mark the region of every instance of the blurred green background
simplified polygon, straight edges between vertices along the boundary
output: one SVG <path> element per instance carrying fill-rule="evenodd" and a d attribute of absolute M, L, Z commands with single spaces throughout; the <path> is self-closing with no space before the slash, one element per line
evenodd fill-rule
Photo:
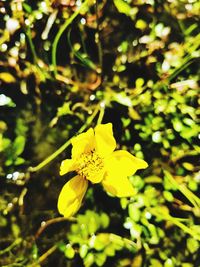
<path fill-rule="evenodd" d="M 27 266 L 32 267 L 46 266 L 69 267 L 85 266 L 148 267 L 200 267 L 200 199 L 199 124 L 198 117 L 200 113 L 199 106 L 199 48 L 200 44 L 199 21 L 200 2 L 193 0 L 95 0 L 78 1 L 68 0 L 18 0 L 2 1 L 0 3 L 0 266 L 9 267 Z M 149 162 L 149 167 L 129 178 L 137 191 L 136 197 L 119 199 L 108 196 L 101 186 L 90 187 L 80 210 L 76 216 L 68 220 L 59 216 L 57 209 L 57 198 L 62 187 L 71 176 L 59 177 L 60 162 L 66 158 L 70 158 L 71 149 L 68 140 L 79 132 L 95 126 L 101 119 L 103 123 L 112 122 L 118 149 L 124 149 Z"/>

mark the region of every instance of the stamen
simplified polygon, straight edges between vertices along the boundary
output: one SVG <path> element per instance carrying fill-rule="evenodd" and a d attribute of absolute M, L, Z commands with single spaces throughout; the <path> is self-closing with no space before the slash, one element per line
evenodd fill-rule
<path fill-rule="evenodd" d="M 90 176 L 94 176 L 98 174 L 102 171 L 103 167 L 104 167 L 102 158 L 96 153 L 97 152 L 93 150 L 87 153 L 83 153 L 77 163 L 78 168 L 77 169 L 77 173 L 84 178 L 88 179 Z"/>

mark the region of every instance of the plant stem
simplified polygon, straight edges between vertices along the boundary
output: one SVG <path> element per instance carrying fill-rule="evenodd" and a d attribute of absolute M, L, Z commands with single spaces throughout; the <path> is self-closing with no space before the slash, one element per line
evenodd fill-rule
<path fill-rule="evenodd" d="M 30 48 L 33 56 L 33 60 L 34 64 L 38 65 L 38 57 L 36 52 L 35 47 L 32 40 L 31 34 L 31 30 L 29 26 L 28 25 L 25 32 L 30 46 Z"/>
<path fill-rule="evenodd" d="M 60 217 L 56 217 L 58 218 L 55 218 L 45 221 L 45 224 L 41 226 L 38 230 L 35 235 L 35 239 L 39 239 L 38 238 L 47 227 L 53 224 L 65 221 L 72 222 L 76 221 L 76 219 L 72 217 L 70 218 Z"/>
<path fill-rule="evenodd" d="M 53 246 L 42 255 L 41 255 L 37 261 L 34 263 L 27 266 L 29 267 L 36 267 L 41 263 L 49 256 L 53 253 L 55 253 L 53 252 L 57 249 L 57 245 L 55 245 Z"/>
<path fill-rule="evenodd" d="M 44 160 L 41 163 L 34 167 L 29 167 L 28 171 L 33 172 L 35 172 L 39 170 L 45 166 L 53 160 L 60 154 L 71 144 L 71 140 L 73 137 L 70 138 L 70 139 L 66 141 L 63 145 L 52 154 Z M 99 110 L 99 109 L 98 105 L 92 114 L 87 120 L 85 124 L 79 129 L 78 133 L 80 133 L 84 131 L 92 122 L 93 120 L 96 116 Z"/>
<path fill-rule="evenodd" d="M 99 116 L 97 121 L 97 125 L 100 124 L 102 123 L 100 122 L 102 122 L 105 111 L 105 105 L 103 101 L 101 104 L 100 102 L 100 111 Z"/>
<path fill-rule="evenodd" d="M 178 218 L 173 217 L 166 212 L 165 212 L 160 209 L 159 211 L 154 208 L 153 208 L 149 210 L 151 214 L 152 213 L 155 216 L 167 221 L 169 221 L 177 226 L 181 229 L 186 233 L 190 235 L 195 239 L 199 241 L 200 241 L 200 237 L 199 233 L 190 228 L 181 222 L 180 221 Z"/>
<path fill-rule="evenodd" d="M 56 55 L 58 43 L 63 33 L 67 28 L 79 14 L 84 8 L 87 4 L 88 4 L 89 0 L 87 0 L 75 11 L 72 16 L 67 19 L 65 23 L 61 26 L 53 42 L 52 49 L 52 59 L 53 69 L 55 77 L 56 77 L 57 73 L 57 64 Z"/>
<path fill-rule="evenodd" d="M 103 59 L 103 55 L 101 43 L 100 39 L 99 30 L 99 23 L 98 8 L 98 0 L 96 0 L 95 8 L 96 16 L 96 21 L 97 25 L 96 29 L 95 40 L 97 44 L 98 51 L 98 55 L 99 61 L 100 70 L 99 70 L 102 75 Z"/>
<path fill-rule="evenodd" d="M 165 170 L 164 172 L 165 176 L 170 182 L 173 185 L 186 197 L 191 204 L 198 209 L 200 209 L 200 199 L 192 192 L 185 186 L 184 185 L 180 185 L 169 172 Z"/>
<path fill-rule="evenodd" d="M 0 251 L 0 255 L 2 255 L 6 253 L 11 251 L 15 246 L 19 245 L 22 241 L 22 239 L 21 238 L 17 238 L 11 245 L 4 249 Z"/>

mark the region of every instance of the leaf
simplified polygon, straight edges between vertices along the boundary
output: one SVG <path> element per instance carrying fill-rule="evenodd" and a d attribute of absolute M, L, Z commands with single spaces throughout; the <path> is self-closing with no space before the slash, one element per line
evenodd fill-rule
<path fill-rule="evenodd" d="M 18 166 L 16 165 L 20 165 L 23 164 L 25 161 L 26 160 L 20 157 L 19 157 L 15 160 L 14 165 Z"/>
<path fill-rule="evenodd" d="M 192 238 L 188 238 L 187 241 L 187 249 L 191 252 L 189 253 L 194 254 L 199 248 L 199 242 L 196 240 Z"/>
<path fill-rule="evenodd" d="M 10 97 L 5 96 L 7 95 L 1 94 L 0 95 L 0 106 L 4 106 L 15 107 L 16 105 L 15 104 Z"/>
<path fill-rule="evenodd" d="M 127 3 L 122 0 L 114 0 L 114 3 L 117 9 L 120 13 L 124 13 L 126 15 L 130 16 L 131 12 L 131 8 Z"/>
<path fill-rule="evenodd" d="M 174 126 L 175 131 L 180 132 L 183 130 L 183 125 L 181 121 L 177 118 L 176 117 L 173 121 L 172 119 L 173 128 Z"/>
<path fill-rule="evenodd" d="M 128 112 L 129 110 L 129 116 L 134 120 L 141 120 L 141 116 L 139 114 L 134 108 L 130 107 L 129 108 Z"/>
<path fill-rule="evenodd" d="M 73 259 L 75 255 L 75 252 L 73 248 L 70 244 L 67 244 L 66 248 L 64 252 L 65 256 L 70 259 Z"/>
<path fill-rule="evenodd" d="M 80 247 L 79 252 L 81 258 L 85 258 L 86 254 L 87 256 L 88 250 L 88 246 L 84 244 Z"/>
<path fill-rule="evenodd" d="M 1 72 L 3 73 L 0 73 L 0 80 L 1 80 L 6 83 L 14 83 L 16 80 L 14 76 L 9 73 L 5 72 Z"/>
<path fill-rule="evenodd" d="M 191 171 L 195 170 L 194 169 L 194 165 L 188 162 L 183 162 L 182 164 L 185 169 Z"/>
<path fill-rule="evenodd" d="M 113 100 L 120 104 L 128 107 L 131 107 L 132 105 L 131 99 L 123 92 L 121 93 L 115 94 L 113 98 L 115 99 Z"/>
<path fill-rule="evenodd" d="M 12 147 L 13 151 L 13 152 L 15 156 L 19 156 L 24 150 L 26 139 L 24 136 L 17 136 L 14 141 L 13 148 Z"/>
<path fill-rule="evenodd" d="M 84 265 L 85 267 L 89 267 L 92 266 L 93 262 L 94 264 L 95 259 L 94 254 L 90 253 L 88 254 L 87 255 L 84 259 Z"/>
<path fill-rule="evenodd" d="M 103 266 L 105 262 L 107 257 L 106 256 L 104 253 L 98 253 L 94 256 L 97 256 L 95 258 L 95 262 L 97 265 L 98 266 Z"/>
<path fill-rule="evenodd" d="M 62 105 L 64 106 L 59 107 L 57 111 L 57 115 L 58 117 L 63 116 L 69 114 L 73 114 L 71 110 L 70 109 L 71 102 L 69 101 L 70 102 L 66 102 Z"/>
<path fill-rule="evenodd" d="M 137 207 L 134 203 L 130 203 L 132 204 L 129 204 L 128 208 L 128 212 L 130 217 L 133 221 L 137 222 L 139 221 L 141 216 L 141 212 L 140 211 L 138 207 L 137 209 Z"/>
<path fill-rule="evenodd" d="M 31 6 L 26 3 L 23 3 L 23 7 L 27 13 L 30 13 L 28 14 L 32 13 L 32 9 Z"/>
<path fill-rule="evenodd" d="M 145 181 L 145 183 L 162 183 L 162 178 L 159 178 L 161 177 L 154 175 L 150 175 L 152 176 L 149 176 L 144 179 Z"/>
<path fill-rule="evenodd" d="M 110 222 L 109 216 L 105 213 L 102 213 L 100 216 L 102 229 L 103 227 L 104 229 L 108 227 Z"/>

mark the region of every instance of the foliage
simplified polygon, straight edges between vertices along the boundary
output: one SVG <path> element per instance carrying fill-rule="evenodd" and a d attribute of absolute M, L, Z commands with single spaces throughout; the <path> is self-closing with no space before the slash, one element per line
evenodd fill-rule
<path fill-rule="evenodd" d="M 11 0 L 0 3 L 0 171 L 0 265 L 5 266 L 136 266 L 192 267 L 199 265 L 200 219 L 200 201 L 198 194 L 200 188 L 199 159 L 199 118 L 198 65 L 200 38 L 198 23 L 200 5 L 199 1 L 191 0 L 157 1 L 153 0 L 73 1 L 52 0 L 20 1 Z M 101 122 L 105 123 L 112 122 L 119 149 L 123 149 L 148 162 L 150 167 L 130 177 L 130 180 L 137 192 L 134 197 L 117 199 L 107 195 L 101 187 L 91 187 L 87 192 L 84 203 L 76 217 L 68 219 L 58 217 L 57 202 L 59 192 L 70 176 L 59 177 L 59 167 L 62 160 L 70 157 L 70 138 Z"/>

